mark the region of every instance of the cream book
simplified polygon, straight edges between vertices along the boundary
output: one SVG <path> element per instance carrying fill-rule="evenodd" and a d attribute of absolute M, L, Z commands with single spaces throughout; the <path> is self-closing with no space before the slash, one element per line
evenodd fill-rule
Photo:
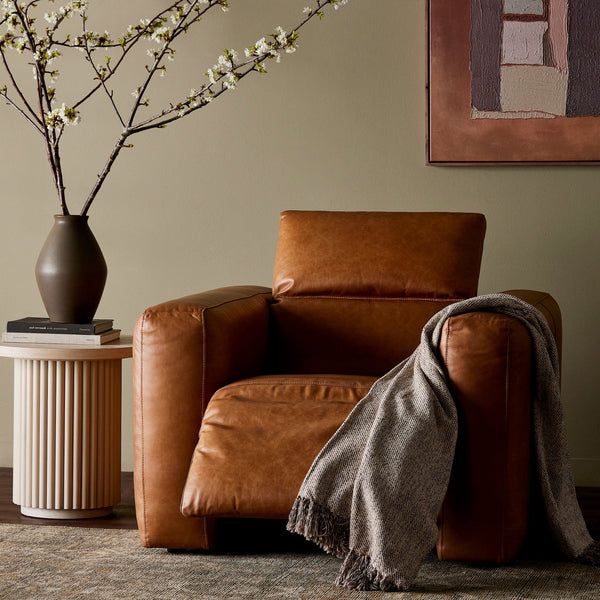
<path fill-rule="evenodd" d="M 112 330 L 101 334 L 95 335 L 69 334 L 4 332 L 2 335 L 2 341 L 9 343 L 28 343 L 74 345 L 102 345 L 120 338 L 121 330 Z"/>

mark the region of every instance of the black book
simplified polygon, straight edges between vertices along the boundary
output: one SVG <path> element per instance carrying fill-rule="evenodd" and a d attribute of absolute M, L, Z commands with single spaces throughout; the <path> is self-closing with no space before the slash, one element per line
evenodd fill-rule
<path fill-rule="evenodd" d="M 97 335 L 112 329 L 113 323 L 113 319 L 98 319 L 94 320 L 90 323 L 79 324 L 75 323 L 63 323 L 51 322 L 48 318 L 38 317 L 28 317 L 21 319 L 7 322 L 7 332 L 18 333 L 33 333 Z"/>

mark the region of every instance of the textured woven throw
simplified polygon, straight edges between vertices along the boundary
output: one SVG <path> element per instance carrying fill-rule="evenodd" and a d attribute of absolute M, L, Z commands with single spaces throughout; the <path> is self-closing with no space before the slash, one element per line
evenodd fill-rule
<path fill-rule="evenodd" d="M 437 351 L 444 323 L 452 316 L 474 311 L 501 313 L 518 319 L 528 328 L 533 344 L 535 376 L 533 412 L 536 470 L 549 527 L 559 549 L 566 557 L 598 564 L 598 547 L 589 535 L 578 504 L 566 446 L 559 386 L 559 360 L 554 338 L 543 316 L 532 306 L 507 294 L 495 294 L 476 297 L 450 305 L 432 317 L 423 329 L 420 344 L 413 354 L 376 382 L 317 456 L 302 485 L 289 517 L 288 530 L 302 535 L 343 560 L 337 583 L 353 589 L 394 591 L 408 589 L 425 557 L 432 551 L 438 537 L 437 518 L 448 487 L 458 431 L 457 410 Z"/>

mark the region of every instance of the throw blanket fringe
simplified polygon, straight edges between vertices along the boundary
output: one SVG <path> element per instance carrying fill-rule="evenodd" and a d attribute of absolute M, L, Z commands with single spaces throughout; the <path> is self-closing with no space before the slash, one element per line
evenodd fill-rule
<path fill-rule="evenodd" d="M 364 591 L 380 590 L 387 591 L 395 591 L 397 586 L 391 578 L 383 574 L 372 565 L 369 557 L 360 555 L 350 550 L 348 546 L 349 534 L 349 522 L 334 515 L 325 507 L 307 498 L 297 497 L 290 512 L 287 529 L 292 532 L 299 534 L 316 544 L 327 553 L 344 559 L 339 575 L 335 583 L 341 586 Z M 403 589 L 407 589 L 406 582 L 402 581 Z"/>
<path fill-rule="evenodd" d="M 408 585 L 403 578 L 395 580 L 391 577 L 384 575 L 372 565 L 370 558 L 366 556 L 362 556 L 352 551 L 350 551 L 344 560 L 340 573 L 335 583 L 338 585 L 363 591 L 374 591 L 378 590 L 387 591 L 394 591 L 398 589 L 407 589 Z"/>
<path fill-rule="evenodd" d="M 566 445 L 559 385 L 559 359 L 553 336 L 543 316 L 529 304 L 503 293 L 473 298 L 450 305 L 432 317 L 423 330 L 420 344 L 413 354 L 377 381 L 319 453 L 305 478 L 290 514 L 287 527 L 344 561 L 336 583 L 349 588 L 363 590 L 403 591 L 409 589 L 424 559 L 434 546 L 438 535 L 437 518 L 448 486 L 457 437 L 458 421 L 456 408 L 437 349 L 445 321 L 452 316 L 475 311 L 495 312 L 516 318 L 528 328 L 533 343 L 535 372 L 533 414 L 537 482 L 541 489 L 548 525 L 558 547 L 567 558 L 600 566 L 600 543 L 594 543 L 587 530 L 577 501 Z"/>
<path fill-rule="evenodd" d="M 326 552 L 339 558 L 344 558 L 350 551 L 348 544 L 349 534 L 349 521 L 335 516 L 325 507 L 306 498 L 298 497 L 295 501 L 289 515 L 287 529 L 303 536 L 307 539 L 315 543 Z"/>
<path fill-rule="evenodd" d="M 595 566 L 600 566 L 600 540 L 596 540 L 580 555 L 574 559 L 578 562 Z"/>

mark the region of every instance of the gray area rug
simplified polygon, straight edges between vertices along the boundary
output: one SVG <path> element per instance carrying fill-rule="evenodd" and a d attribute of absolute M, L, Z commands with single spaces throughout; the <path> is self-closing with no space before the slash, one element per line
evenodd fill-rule
<path fill-rule="evenodd" d="M 136 531 L 72 528 L 60 526 L 31 526 L 2 524 L 0 528 L 0 598 L 13 600 L 90 598 L 94 599 L 184 599 L 205 600 L 236 599 L 371 600 L 390 597 L 406 600 L 476 599 L 481 600 L 530 599 L 567 600 L 600 600 L 600 569 L 569 563 L 543 563 L 525 562 L 508 567 L 473 568 L 460 563 L 430 562 L 423 566 L 412 593 L 355 592 L 335 587 L 332 583 L 339 569 L 338 560 L 319 553 L 255 554 L 174 554 L 158 549 L 145 549 L 140 546 Z"/>

